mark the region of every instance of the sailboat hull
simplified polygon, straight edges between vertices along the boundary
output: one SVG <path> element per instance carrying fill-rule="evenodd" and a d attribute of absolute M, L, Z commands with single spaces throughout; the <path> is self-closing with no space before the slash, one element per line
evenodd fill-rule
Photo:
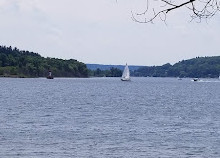
<path fill-rule="evenodd" d="M 130 77 L 129 79 L 125 78 L 121 78 L 121 81 L 130 81 Z"/>

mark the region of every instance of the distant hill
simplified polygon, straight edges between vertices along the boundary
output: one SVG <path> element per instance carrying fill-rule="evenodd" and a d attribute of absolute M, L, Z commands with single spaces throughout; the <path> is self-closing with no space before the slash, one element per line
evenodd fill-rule
<path fill-rule="evenodd" d="M 157 77 L 196 77 L 203 78 L 201 77 L 207 78 L 209 77 L 214 78 L 218 77 L 220 73 L 220 56 L 216 56 L 212 57 L 199 57 L 187 60 L 183 60 L 173 65 L 172 65 L 168 63 L 164 65 L 160 66 L 142 67 L 138 69 L 133 72 L 133 76 L 144 76 L 144 77 L 148 76 Z"/>
<path fill-rule="evenodd" d="M 55 77 L 88 77 L 88 70 L 85 64 L 74 59 L 67 60 L 52 58 L 45 58 L 36 53 L 27 51 L 22 51 L 16 48 L 8 47 L 4 46 L 0 46 L 0 76 L 5 77 L 46 77 L 48 73 L 49 69 Z"/>
<path fill-rule="evenodd" d="M 3 46 L 0 46 L 0 77 L 46 77 L 50 69 L 55 77 L 83 77 L 94 76 L 101 77 L 105 76 L 110 77 L 120 77 L 124 68 L 124 65 L 112 65 L 90 64 L 85 64 L 74 59 L 66 60 L 54 58 L 45 58 L 37 53 L 26 51 L 20 50 L 15 47 L 15 48 Z M 139 66 L 129 65 L 131 76 L 140 76 L 147 77 L 145 76 L 160 77 L 194 77 L 205 78 L 209 77 L 214 78 L 218 77 L 220 73 L 220 56 L 216 56 L 212 57 L 199 57 L 187 60 L 183 60 L 173 65 L 168 63 L 164 65 L 160 66 Z"/>
<path fill-rule="evenodd" d="M 87 68 L 91 70 L 94 70 L 98 69 L 103 70 L 110 70 L 112 68 L 116 68 L 122 70 L 124 69 L 125 65 L 109 65 L 95 64 L 86 64 Z M 137 66 L 129 65 L 129 69 L 132 71 L 136 70 L 144 66 Z"/>

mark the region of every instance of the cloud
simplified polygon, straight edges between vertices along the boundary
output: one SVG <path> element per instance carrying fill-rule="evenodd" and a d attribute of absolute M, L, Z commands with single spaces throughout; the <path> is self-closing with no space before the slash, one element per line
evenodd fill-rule
<path fill-rule="evenodd" d="M 21 49 L 45 53 L 47 53 L 44 51 L 49 49 L 46 47 L 52 47 L 52 43 L 55 47 L 61 43 L 62 37 L 62 32 L 56 24 L 56 23 L 51 20 L 47 12 L 45 12 L 41 7 L 40 0 L 33 0 L 29 1 L 25 0 L 7 0 L 5 1 L 1 1 L 0 5 L 1 11 L 0 17 L 2 24 L 0 25 L 1 35 L 0 39 L 1 45 L 10 45 L 15 46 Z M 49 54 L 52 56 L 54 55 Z"/>

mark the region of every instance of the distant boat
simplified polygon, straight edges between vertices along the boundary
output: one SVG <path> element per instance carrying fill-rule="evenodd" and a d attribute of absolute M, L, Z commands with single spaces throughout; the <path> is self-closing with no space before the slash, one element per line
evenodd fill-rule
<path fill-rule="evenodd" d="M 54 77 L 52 76 L 47 76 L 47 79 L 54 79 Z"/>
<path fill-rule="evenodd" d="M 51 71 L 49 71 L 47 78 L 48 79 L 54 79 L 54 78 Z"/>
<path fill-rule="evenodd" d="M 182 80 L 182 78 L 178 77 L 177 78 L 178 80 Z"/>
<path fill-rule="evenodd" d="M 123 72 L 121 79 L 123 81 L 130 81 L 130 72 L 127 64 L 127 62 Z"/>
<path fill-rule="evenodd" d="M 199 78 L 193 78 L 193 81 L 199 81 Z"/>

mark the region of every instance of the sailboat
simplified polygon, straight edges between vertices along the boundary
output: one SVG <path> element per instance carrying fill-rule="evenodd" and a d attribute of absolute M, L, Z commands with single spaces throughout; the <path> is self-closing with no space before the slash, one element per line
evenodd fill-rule
<path fill-rule="evenodd" d="M 130 73 L 127 63 L 126 64 L 121 78 L 122 81 L 130 81 Z"/>

